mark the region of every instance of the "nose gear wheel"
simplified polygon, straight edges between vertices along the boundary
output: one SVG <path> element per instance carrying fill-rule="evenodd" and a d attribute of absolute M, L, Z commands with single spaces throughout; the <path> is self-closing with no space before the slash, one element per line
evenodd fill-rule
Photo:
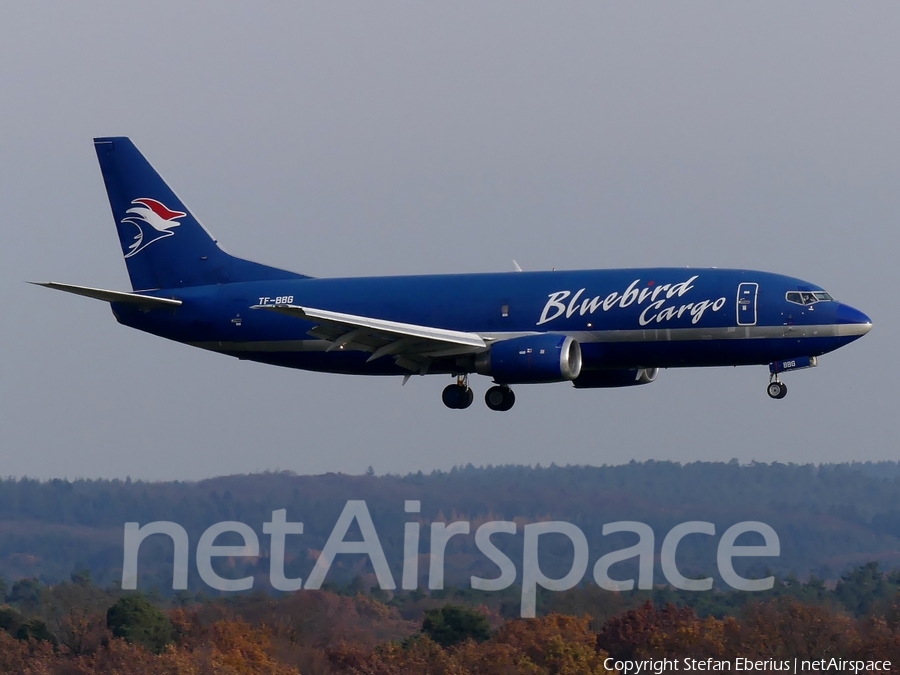
<path fill-rule="evenodd" d="M 775 399 L 783 399 L 787 394 L 787 388 L 785 384 L 781 382 L 777 373 L 773 373 L 770 378 L 770 382 L 767 386 L 767 393 L 770 398 Z"/>

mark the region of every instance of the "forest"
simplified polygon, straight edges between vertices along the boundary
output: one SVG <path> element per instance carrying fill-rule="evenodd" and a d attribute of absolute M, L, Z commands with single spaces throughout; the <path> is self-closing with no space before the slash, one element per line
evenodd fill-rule
<path fill-rule="evenodd" d="M 316 591 L 278 595 L 256 593 L 209 599 L 184 593 L 167 598 L 95 585 L 86 569 L 73 573 L 68 581 L 46 586 L 35 579 L 21 579 L 3 589 L 0 611 L 0 672 L 30 675 L 154 674 L 385 675 L 412 673 L 496 675 L 593 674 L 615 672 L 615 661 L 667 658 L 734 661 L 738 658 L 781 663 L 796 658 L 853 660 L 891 670 L 900 659 L 900 575 L 882 572 L 874 562 L 853 568 L 831 587 L 818 580 L 779 579 L 772 590 L 760 595 L 737 592 L 718 593 L 703 606 L 692 606 L 687 600 L 704 594 L 680 594 L 660 587 L 651 592 L 609 593 L 588 586 L 543 597 L 541 616 L 531 619 L 503 617 L 503 598 L 496 594 L 473 595 L 469 589 L 449 589 L 432 594 L 415 591 L 384 595 L 378 592 Z"/>
<path fill-rule="evenodd" d="M 564 674 L 609 673 L 616 660 L 665 657 L 731 659 L 841 658 L 900 662 L 900 470 L 897 463 L 824 465 L 635 462 L 617 467 L 463 467 L 429 474 L 301 476 L 286 472 L 221 477 L 195 482 L 6 479 L 0 482 L 0 672 L 48 675 L 104 673 L 390 675 L 395 673 Z M 469 575 L 496 576 L 497 568 L 469 536 L 454 536 L 446 546 L 444 588 L 428 588 L 429 524 L 468 521 L 474 526 L 496 519 L 523 524 L 556 520 L 572 523 L 585 532 L 591 559 L 634 543 L 627 533 L 602 535 L 603 524 L 626 520 L 647 523 L 657 535 L 654 565 L 659 566 L 659 539 L 676 524 L 696 519 L 714 523 L 718 534 L 739 521 L 767 522 L 779 535 L 780 555 L 748 560 L 742 574 L 775 577 L 771 589 L 756 592 L 732 591 L 715 572 L 716 548 L 712 537 L 684 538 L 677 564 L 687 576 L 710 574 L 717 580 L 711 592 L 678 591 L 657 574 L 653 588 L 615 592 L 598 587 L 589 576 L 565 591 L 537 590 L 537 618 L 520 619 L 521 568 L 512 584 L 495 592 L 474 589 Z M 284 546 L 284 575 L 307 578 L 348 500 L 364 500 L 395 579 L 403 575 L 404 527 L 412 522 L 422 526 L 418 588 L 382 589 L 367 555 L 339 554 L 320 589 L 277 593 L 268 582 L 271 552 L 263 526 L 279 508 L 306 528 Z M 218 558 L 216 572 L 227 578 L 249 577 L 255 584 L 244 592 L 220 592 L 202 582 L 192 548 L 186 588 L 173 589 L 173 542 L 155 534 L 141 544 L 137 590 L 122 590 L 124 524 L 178 522 L 194 545 L 209 526 L 224 521 L 244 522 L 259 535 L 259 555 Z M 572 563 L 573 547 L 560 536 L 539 552 L 541 570 L 557 578 Z M 513 560 L 522 561 L 522 528 L 498 544 Z M 613 564 L 616 579 L 638 574 L 634 558 Z M 406 511 L 408 500 L 419 501 L 418 511 Z"/>

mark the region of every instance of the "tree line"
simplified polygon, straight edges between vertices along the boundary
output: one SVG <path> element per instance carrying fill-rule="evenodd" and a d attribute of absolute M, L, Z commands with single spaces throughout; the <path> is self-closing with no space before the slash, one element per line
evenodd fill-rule
<path fill-rule="evenodd" d="M 349 588 L 274 595 L 259 593 L 212 599 L 185 593 L 167 598 L 95 585 L 85 569 L 71 575 L 68 581 L 52 585 L 24 579 L 7 586 L 0 610 L 0 673 L 45 675 L 144 674 L 390 675 L 412 673 L 495 675 L 608 674 L 611 660 L 673 658 L 819 659 L 829 657 L 900 662 L 900 577 L 869 563 L 850 570 L 832 587 L 817 580 L 780 579 L 769 596 L 742 593 L 680 595 L 660 588 L 651 594 L 595 592 L 589 586 L 545 597 L 538 619 L 505 618 L 502 598 L 494 594 L 473 595 L 471 589 L 448 589 L 431 594 L 420 591 L 385 594 Z M 688 597 L 718 596 L 704 606 L 687 604 Z"/>
<path fill-rule="evenodd" d="M 121 581 L 124 522 L 172 521 L 184 527 L 194 543 L 211 524 L 229 519 L 247 523 L 266 542 L 261 527 L 276 509 L 286 509 L 288 520 L 304 522 L 304 534 L 288 557 L 285 571 L 292 576 L 306 575 L 313 553 L 321 549 L 347 500 L 366 500 L 394 574 L 399 577 L 403 551 L 403 525 L 411 518 L 404 510 L 404 500 L 420 500 L 421 512 L 414 517 L 425 526 L 432 522 L 510 520 L 521 523 L 552 519 L 574 523 L 587 535 L 592 559 L 629 544 L 625 534 L 602 536 L 603 524 L 624 520 L 646 522 L 660 538 L 674 525 L 689 520 L 714 521 L 717 533 L 740 521 L 759 520 L 775 528 L 782 543 L 779 558 L 747 562 L 747 573 L 761 574 L 767 567 L 779 575 L 834 580 L 853 566 L 874 559 L 891 568 L 900 562 L 900 465 L 894 462 L 823 465 L 647 462 L 615 466 L 483 467 L 468 466 L 425 474 L 300 476 L 287 472 L 229 476 L 194 482 L 149 482 L 125 480 L 39 481 L 25 478 L 0 480 L 0 575 L 10 580 L 33 577 L 52 583 L 67 579 L 74 569 L 88 569 L 101 584 Z M 172 546 L 156 538 L 142 544 L 140 589 L 172 590 Z M 483 576 L 487 564 L 470 538 L 455 537 L 448 547 L 447 583 L 461 585 L 473 574 Z M 678 550 L 687 574 L 714 574 L 715 542 L 690 536 Z M 333 569 L 331 581 L 345 584 L 370 570 L 364 560 L 351 560 Z M 267 549 L 257 559 L 241 561 L 235 573 L 264 578 Z M 548 573 L 568 565 L 564 544 L 549 552 Z M 521 550 L 521 533 L 504 544 L 509 551 Z M 192 591 L 203 587 L 193 566 L 189 582 Z M 423 528 L 423 546 L 427 546 L 427 528 Z M 622 574 L 633 572 L 625 562 Z"/>

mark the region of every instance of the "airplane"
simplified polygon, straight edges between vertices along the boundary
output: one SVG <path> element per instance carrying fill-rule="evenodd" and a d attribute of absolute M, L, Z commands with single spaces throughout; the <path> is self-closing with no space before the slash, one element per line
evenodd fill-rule
<path fill-rule="evenodd" d="M 788 393 L 781 374 L 818 365 L 818 358 L 868 334 L 873 322 L 862 312 L 836 300 L 820 286 L 792 277 L 743 269 L 645 268 L 346 278 L 315 278 L 238 258 L 225 252 L 127 137 L 101 137 L 93 140 L 132 286 L 130 293 L 47 281 L 38 285 L 108 302 L 118 323 L 181 343 L 256 362 L 306 370 L 360 375 L 403 376 L 403 385 L 414 375 L 436 374 L 455 378 L 442 392 L 442 402 L 450 409 L 467 409 L 475 398 L 468 377 L 475 373 L 493 378 L 484 398 L 489 409 L 508 412 L 516 401 L 511 385 L 570 382 L 578 389 L 638 386 L 654 382 L 662 368 L 769 365 L 768 396 L 780 400 Z"/>

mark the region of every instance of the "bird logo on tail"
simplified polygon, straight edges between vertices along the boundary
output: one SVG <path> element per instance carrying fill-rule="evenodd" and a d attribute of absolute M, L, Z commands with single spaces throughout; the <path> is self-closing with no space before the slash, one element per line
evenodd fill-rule
<path fill-rule="evenodd" d="M 138 198 L 131 202 L 135 206 L 127 210 L 126 214 L 134 214 L 122 219 L 122 223 L 128 222 L 136 227 L 138 231 L 124 256 L 126 258 L 132 257 L 156 241 L 174 235 L 172 228 L 179 226 L 178 219 L 185 217 L 187 213 L 170 209 L 157 200 L 149 198 Z"/>

